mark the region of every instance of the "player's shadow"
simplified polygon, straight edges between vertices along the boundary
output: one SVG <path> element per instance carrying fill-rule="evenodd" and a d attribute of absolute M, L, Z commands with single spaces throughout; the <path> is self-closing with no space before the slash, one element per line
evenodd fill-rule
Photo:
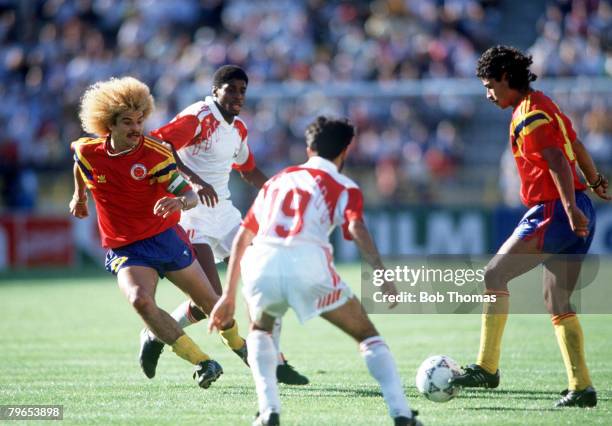
<path fill-rule="evenodd" d="M 500 390 L 496 391 L 475 389 L 471 389 L 468 391 L 464 390 L 461 395 L 468 398 L 472 397 L 479 398 L 485 397 L 488 399 L 516 399 L 539 400 L 552 400 L 557 399 L 561 396 L 559 393 L 552 391 L 528 390 Z"/>
<path fill-rule="evenodd" d="M 461 407 L 460 410 L 463 411 L 504 411 L 511 412 L 518 411 L 523 412 L 527 411 L 542 412 L 546 411 L 549 412 L 558 412 L 561 410 L 557 408 L 538 408 L 514 407 L 492 406 L 477 406 L 473 407 Z"/>
<path fill-rule="evenodd" d="M 553 394 L 556 395 L 560 395 L 560 392 L 553 391 L 539 390 L 517 390 L 505 389 L 503 390 L 493 391 L 493 393 L 509 394 L 520 394 L 543 395 L 549 395 Z M 490 390 L 489 393 L 492 393 Z"/>
<path fill-rule="evenodd" d="M 469 392 L 479 392 L 486 393 L 489 395 L 497 394 L 508 395 L 519 395 L 523 394 L 532 395 L 543 395 L 559 398 L 561 396 L 560 392 L 553 391 L 535 390 L 508 390 L 488 391 L 484 389 L 480 390 L 473 389 Z M 611 392 L 601 391 L 598 390 L 597 399 L 601 401 L 604 400 L 610 400 Z"/>
<path fill-rule="evenodd" d="M 305 394 L 303 395 L 312 394 L 316 394 L 321 397 L 335 397 L 339 395 L 362 397 L 381 397 L 382 393 L 376 389 L 364 389 L 324 386 L 315 386 L 307 385 L 309 386 L 291 387 L 284 386 L 279 389 L 290 389 Z"/>
<path fill-rule="evenodd" d="M 323 386 L 314 386 L 310 385 L 304 386 L 290 386 L 280 384 L 279 389 L 280 393 L 286 395 L 299 394 L 305 397 L 310 395 L 325 398 L 331 398 L 339 396 L 368 397 L 382 397 L 382 393 L 376 389 L 364 389 Z M 230 385 L 225 387 L 221 390 L 226 394 L 235 395 L 251 392 L 253 390 L 240 386 Z"/>

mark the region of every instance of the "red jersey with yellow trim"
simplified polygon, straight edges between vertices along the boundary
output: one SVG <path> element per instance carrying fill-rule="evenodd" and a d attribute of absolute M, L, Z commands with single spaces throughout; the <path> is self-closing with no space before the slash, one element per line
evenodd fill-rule
<path fill-rule="evenodd" d="M 561 198 L 550 173 L 548 165 L 541 153 L 544 148 L 557 147 L 562 150 L 569 163 L 574 179 L 575 190 L 583 190 L 587 187 L 579 179 L 576 170 L 576 159 L 572 145 L 577 137 L 570 120 L 551 99 L 539 91 L 533 91 L 514 109 L 510 126 L 510 144 L 517 166 L 521 181 L 521 200 L 527 207 Z"/>
<path fill-rule="evenodd" d="M 110 138 L 82 138 L 72 143 L 71 147 L 74 152 L 74 157 L 82 176 L 96 203 L 102 246 L 106 248 L 117 248 L 156 235 L 177 224 L 180 218 L 180 212 L 176 212 L 165 219 L 152 213 L 154 206 L 158 200 L 171 194 L 177 195 L 191 188 L 178 172 L 172 152 L 153 140 L 143 136 L 137 147 L 125 154 L 115 156 L 110 148 Z"/>
<path fill-rule="evenodd" d="M 263 243 L 289 246 L 308 243 L 332 249 L 328 236 L 337 225 L 342 225 L 345 239 L 352 239 L 347 229 L 350 221 L 363 219 L 363 199 L 361 191 L 351 179 L 341 174 L 333 162 L 315 155 L 302 165 L 287 168 L 267 181 L 244 219 L 242 226 L 255 233 L 254 244 Z"/>

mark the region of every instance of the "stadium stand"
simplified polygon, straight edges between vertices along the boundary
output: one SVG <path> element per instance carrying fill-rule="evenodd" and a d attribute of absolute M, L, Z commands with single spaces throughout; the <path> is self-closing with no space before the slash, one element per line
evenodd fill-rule
<path fill-rule="evenodd" d="M 589 0 L 532 1 L 522 15 L 506 0 L 420 0 L 336 1 L 306 0 L 246 1 L 149 0 L 135 1 L 99 0 L 0 1 L 0 169 L 5 207 L 31 210 L 41 207 L 39 192 L 52 195 L 61 189 L 40 192 L 39 185 L 48 185 L 45 174 L 69 169 L 70 157 L 67 142 L 81 135 L 76 118 L 77 99 L 89 83 L 115 75 L 134 75 L 152 85 L 158 106 L 150 125 L 159 126 L 192 101 L 207 94 L 213 69 L 222 63 L 233 62 L 246 68 L 251 78 L 250 98 L 245 117 L 250 126 L 250 142 L 261 165 L 272 172 L 301 158 L 303 125 L 320 109 L 350 116 L 360 132 L 350 164 L 354 173 L 378 203 L 486 201 L 504 145 L 506 119 L 482 100 L 482 94 L 424 93 L 421 84 L 456 77 L 455 86 L 478 83 L 473 76 L 475 62 L 480 52 L 492 43 L 513 41 L 533 54 L 540 77 L 612 76 L 610 2 Z M 611 164 L 610 96 L 559 91 L 559 100 L 570 113 L 596 160 Z M 400 81 L 418 88 L 413 96 L 383 96 L 360 89 L 359 82 L 383 85 Z M 271 98 L 265 91 L 300 84 L 315 84 L 320 90 L 295 98 L 286 94 Z M 347 87 L 352 96 L 324 97 L 325 87 Z M 480 173 L 472 173 L 477 163 Z"/>

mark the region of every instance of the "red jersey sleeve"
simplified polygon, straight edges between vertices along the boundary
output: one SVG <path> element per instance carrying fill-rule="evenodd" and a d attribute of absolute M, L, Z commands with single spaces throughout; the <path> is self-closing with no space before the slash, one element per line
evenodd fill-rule
<path fill-rule="evenodd" d="M 239 134 L 241 139 L 241 143 L 240 148 L 236 155 L 234 159 L 234 163 L 232 164 L 232 168 L 241 172 L 248 172 L 253 170 L 256 166 L 254 157 L 248 145 L 247 141 L 248 135 L 248 131 L 245 123 L 238 119 L 235 119 L 234 126 Z"/>
<path fill-rule="evenodd" d="M 94 140 L 94 138 L 88 137 L 82 137 L 75 141 L 71 142 L 70 147 L 71 151 L 75 152 L 84 144 L 88 142 L 90 142 Z"/>
<path fill-rule="evenodd" d="M 561 116 L 561 123 L 558 124 L 560 124 L 561 130 L 570 142 L 573 143 L 577 140 L 577 135 L 573 127 L 571 120 L 564 114 L 562 115 Z"/>
<path fill-rule="evenodd" d="M 521 122 L 516 125 L 515 132 L 523 137 L 524 145 L 524 152 L 527 154 L 533 154 L 541 152 L 544 149 L 552 147 L 562 147 L 562 142 L 559 137 L 558 131 L 553 118 L 550 113 L 543 110 L 534 110 L 525 115 Z"/>
<path fill-rule="evenodd" d="M 152 135 L 164 141 L 171 143 L 176 150 L 178 150 L 190 144 L 199 133 L 200 124 L 196 116 L 192 115 L 185 115 L 174 119 L 174 120 L 169 123 L 155 130 L 151 131 L 151 135 Z"/>
<path fill-rule="evenodd" d="M 249 149 L 248 156 L 245 162 L 241 164 L 233 163 L 232 166 L 233 169 L 242 172 L 248 172 L 253 170 L 256 166 L 255 159 L 251 151 Z"/>
<path fill-rule="evenodd" d="M 80 138 L 80 139 L 71 143 L 71 150 L 74 152 L 73 157 L 80 171 L 86 185 L 90 189 L 95 186 L 94 169 L 86 157 L 88 155 L 82 151 L 86 151 L 86 147 L 94 146 L 88 143 L 96 140 L 92 138 Z M 99 139 L 99 143 L 103 143 L 103 139 Z"/>
<path fill-rule="evenodd" d="M 343 213 L 344 218 L 344 222 L 342 226 L 343 235 L 346 240 L 353 240 L 348 230 L 349 222 L 357 220 L 363 220 L 363 196 L 361 191 L 357 188 L 350 188 L 347 190 L 348 196 L 348 201 Z"/>

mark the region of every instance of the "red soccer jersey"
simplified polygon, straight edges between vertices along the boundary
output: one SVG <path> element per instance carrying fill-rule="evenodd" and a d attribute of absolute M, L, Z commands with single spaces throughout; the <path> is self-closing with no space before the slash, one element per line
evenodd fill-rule
<path fill-rule="evenodd" d="M 81 138 L 71 144 L 75 159 L 85 183 L 90 190 L 96 203 L 102 246 L 106 248 L 117 248 L 156 235 L 177 224 L 181 214 L 177 212 L 164 219 L 153 214 L 153 207 L 159 199 L 170 194 L 178 195 L 190 187 L 177 171 L 173 155 L 168 149 L 151 139 L 143 137 L 135 149 L 123 155 L 113 155 L 110 150 L 110 140 L 106 138 Z"/>
<path fill-rule="evenodd" d="M 569 119 L 558 107 L 554 102 L 540 91 L 533 91 L 514 109 L 510 129 L 510 139 L 511 147 L 517 166 L 521 181 L 521 200 L 528 207 L 541 203 L 554 200 L 560 197 L 559 193 L 550 174 L 548 165 L 541 153 L 544 148 L 557 147 L 563 151 L 569 163 L 574 179 L 575 190 L 583 190 L 587 187 L 578 178 L 576 170 L 576 159 L 572 145 L 576 139 L 576 134 Z"/>

